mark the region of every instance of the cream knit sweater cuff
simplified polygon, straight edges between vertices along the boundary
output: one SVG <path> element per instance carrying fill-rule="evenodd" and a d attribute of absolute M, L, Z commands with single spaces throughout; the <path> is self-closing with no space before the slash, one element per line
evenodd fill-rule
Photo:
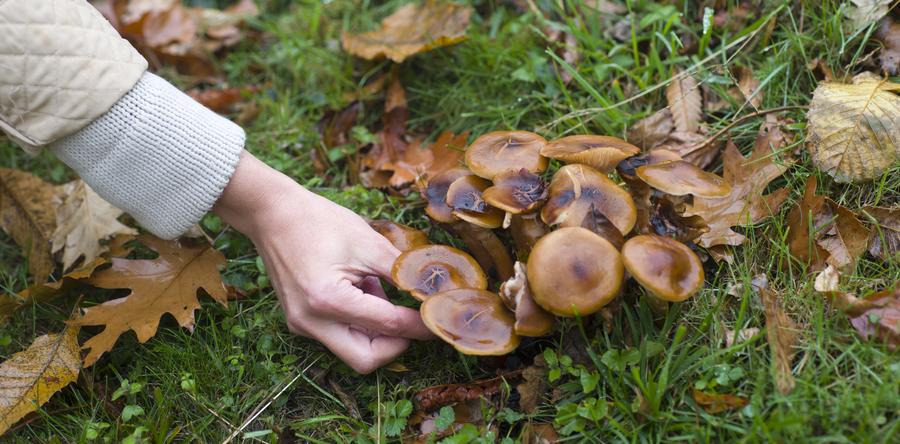
<path fill-rule="evenodd" d="M 72 168 L 99 194 L 111 203 L 129 213 L 145 228 L 159 237 L 169 239 L 179 236 L 199 221 L 216 202 L 235 170 L 245 142 L 245 133 L 239 126 L 207 109 L 158 76 L 147 72 L 132 89 L 106 113 L 83 129 L 53 143 L 50 148 L 60 159 Z"/>

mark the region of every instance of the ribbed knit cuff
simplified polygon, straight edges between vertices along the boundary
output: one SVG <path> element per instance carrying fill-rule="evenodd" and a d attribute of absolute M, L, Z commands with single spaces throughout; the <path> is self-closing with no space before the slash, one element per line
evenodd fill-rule
<path fill-rule="evenodd" d="M 245 133 L 239 126 L 204 107 L 161 78 L 148 72 L 144 74 L 138 83 L 106 113 L 80 131 L 54 142 L 49 148 L 64 162 L 72 168 L 99 194 L 111 203 L 129 213 L 145 228 L 159 237 L 170 239 L 179 236 L 199 221 L 218 199 L 235 170 L 245 142 Z"/>

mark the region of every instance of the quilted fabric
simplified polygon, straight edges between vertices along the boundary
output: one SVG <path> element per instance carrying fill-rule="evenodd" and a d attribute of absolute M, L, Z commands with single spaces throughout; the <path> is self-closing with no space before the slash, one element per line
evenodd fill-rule
<path fill-rule="evenodd" d="M 107 111 L 136 84 L 147 67 L 147 62 L 128 42 L 121 37 L 101 14 L 85 0 L 0 0 L 0 127 L 28 151 L 32 151 L 83 128 Z"/>

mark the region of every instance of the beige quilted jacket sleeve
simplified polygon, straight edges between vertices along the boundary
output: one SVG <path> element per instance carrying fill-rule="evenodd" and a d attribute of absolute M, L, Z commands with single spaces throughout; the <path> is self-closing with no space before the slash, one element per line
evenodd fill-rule
<path fill-rule="evenodd" d="M 83 128 L 105 113 L 136 84 L 147 68 L 147 62 L 127 41 L 122 38 L 102 15 L 85 0 L 0 0 L 0 128 L 28 151 L 32 152 Z"/>

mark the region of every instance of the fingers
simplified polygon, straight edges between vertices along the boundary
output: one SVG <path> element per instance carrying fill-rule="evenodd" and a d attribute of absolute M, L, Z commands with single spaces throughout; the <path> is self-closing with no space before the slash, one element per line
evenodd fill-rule
<path fill-rule="evenodd" d="M 372 233 L 380 238 L 376 247 L 371 249 L 366 256 L 365 262 L 371 274 L 379 276 L 393 282 L 391 275 L 391 271 L 394 261 L 402 253 L 385 238 L 373 230 Z"/>
<path fill-rule="evenodd" d="M 365 278 L 357 285 L 364 293 L 376 296 L 382 299 L 388 300 L 387 294 L 385 292 L 378 278 L 373 276 L 370 276 Z"/>
<path fill-rule="evenodd" d="M 367 374 L 392 361 L 406 350 L 409 344 L 408 340 L 401 338 L 379 335 L 372 337 L 345 324 L 333 323 L 335 324 L 327 324 L 316 333 L 316 338 L 332 351 L 335 355 L 356 371 L 362 374 Z"/>
<path fill-rule="evenodd" d="M 335 307 L 336 311 L 333 315 L 338 316 L 346 322 L 386 335 L 414 339 L 425 340 L 434 339 L 434 335 L 429 331 L 422 321 L 419 311 L 411 308 L 394 305 L 384 296 L 377 296 L 384 294 L 379 285 L 377 289 L 371 288 L 377 293 L 374 295 L 363 291 L 362 289 L 347 285 L 342 287 L 341 299 L 347 302 Z M 366 286 L 373 286 L 369 282 Z"/>

